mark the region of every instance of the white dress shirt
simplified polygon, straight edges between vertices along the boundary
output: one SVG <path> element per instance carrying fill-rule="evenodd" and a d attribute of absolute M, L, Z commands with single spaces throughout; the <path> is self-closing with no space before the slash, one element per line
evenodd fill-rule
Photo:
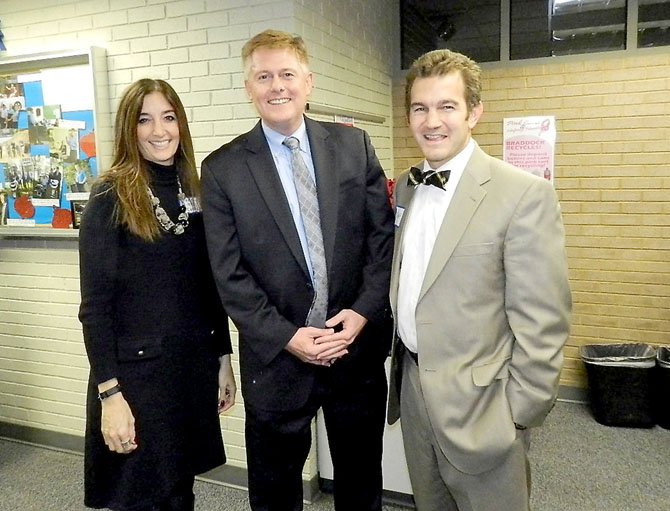
<path fill-rule="evenodd" d="M 399 279 L 397 311 L 397 320 L 398 334 L 407 348 L 414 353 L 418 353 L 418 346 L 415 313 L 424 278 L 437 236 L 456 188 L 475 147 L 474 139 L 470 139 L 463 150 L 450 160 L 437 169 L 431 169 L 427 162 L 423 162 L 423 172 L 433 171 L 451 170 L 445 190 L 431 185 L 417 185 L 409 210 L 405 213 L 408 217 L 404 226 L 401 243 L 402 256 Z"/>

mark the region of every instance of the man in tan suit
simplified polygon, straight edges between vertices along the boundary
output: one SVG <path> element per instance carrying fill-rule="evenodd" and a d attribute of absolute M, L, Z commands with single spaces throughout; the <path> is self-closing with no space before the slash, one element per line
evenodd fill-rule
<path fill-rule="evenodd" d="M 564 343 L 568 337 L 571 306 L 562 221 L 556 194 L 550 183 L 487 155 L 470 136 L 482 113 L 480 67 L 466 56 L 446 50 L 432 51 L 417 59 L 407 75 L 406 103 L 409 126 L 426 160 L 399 178 L 396 187 L 396 236 L 390 297 L 396 324 L 388 418 L 391 424 L 402 414 L 403 438 L 415 501 L 419 511 L 520 511 L 529 510 L 530 477 L 527 455 L 530 428 L 540 425 L 552 407 L 556 397 Z"/>

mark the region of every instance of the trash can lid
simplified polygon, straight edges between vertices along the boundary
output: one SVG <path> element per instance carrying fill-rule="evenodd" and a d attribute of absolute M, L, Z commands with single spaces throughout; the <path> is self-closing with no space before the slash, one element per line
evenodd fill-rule
<path fill-rule="evenodd" d="M 654 347 L 643 343 L 622 343 L 618 344 L 594 344 L 582 346 L 580 350 L 582 360 L 586 363 L 601 365 L 618 366 L 641 367 L 653 367 L 656 363 L 656 351 Z"/>
<path fill-rule="evenodd" d="M 658 365 L 664 368 L 670 368 L 670 347 L 663 346 L 658 348 L 657 353 L 657 359 Z"/>

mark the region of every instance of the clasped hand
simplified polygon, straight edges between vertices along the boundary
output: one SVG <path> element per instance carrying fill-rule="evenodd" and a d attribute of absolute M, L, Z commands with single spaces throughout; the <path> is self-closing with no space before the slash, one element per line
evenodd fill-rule
<path fill-rule="evenodd" d="M 330 366 L 336 360 L 349 352 L 347 348 L 357 337 L 367 322 L 367 319 L 351 309 L 345 309 L 326 321 L 326 328 L 306 327 L 299 328 L 287 345 L 286 349 L 295 356 L 304 362 L 325 366 Z"/>

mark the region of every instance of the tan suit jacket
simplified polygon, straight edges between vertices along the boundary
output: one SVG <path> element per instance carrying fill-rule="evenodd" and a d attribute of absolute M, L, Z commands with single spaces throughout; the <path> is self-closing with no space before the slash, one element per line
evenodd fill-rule
<path fill-rule="evenodd" d="M 550 183 L 489 156 L 477 146 L 461 177 L 438 234 L 421 289 L 416 312 L 420 381 L 433 430 L 443 454 L 459 470 L 475 474 L 491 469 L 504 457 L 515 438 L 515 423 L 531 427 L 540 425 L 555 401 L 563 358 L 562 349 L 569 333 L 571 303 L 562 220 L 556 194 Z M 413 186 L 408 186 L 406 172 L 398 180 L 396 187 L 396 207 L 406 208 L 396 232 L 390 296 L 395 318 L 397 314 L 399 272 L 402 261 L 403 228 L 412 212 Z M 400 417 L 399 396 L 400 341 L 396 339 L 393 351 L 388 419 L 391 424 Z"/>

